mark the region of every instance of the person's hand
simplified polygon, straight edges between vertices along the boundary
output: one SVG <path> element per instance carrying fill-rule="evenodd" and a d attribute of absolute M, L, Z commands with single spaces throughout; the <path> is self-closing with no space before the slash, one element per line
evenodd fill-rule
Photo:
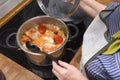
<path fill-rule="evenodd" d="M 58 60 L 59 65 L 54 62 L 55 61 L 52 62 L 53 68 L 52 70 L 53 72 L 59 80 L 87 80 L 87 78 L 85 78 L 79 70 L 72 65 L 69 64 L 65 62 L 59 60 L 59 62 Z"/>

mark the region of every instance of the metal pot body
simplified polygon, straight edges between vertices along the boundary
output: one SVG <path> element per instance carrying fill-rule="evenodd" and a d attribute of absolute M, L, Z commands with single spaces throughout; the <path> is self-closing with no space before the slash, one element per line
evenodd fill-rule
<path fill-rule="evenodd" d="M 35 26 L 36 25 L 45 23 L 44 24 L 46 23 L 53 24 L 54 24 L 58 26 L 63 29 L 66 36 L 66 40 L 64 42 L 60 47 L 53 51 L 47 53 L 53 55 L 55 57 L 60 58 L 61 54 L 62 55 L 64 48 L 65 45 L 68 40 L 69 34 L 68 29 L 65 23 L 62 21 L 58 19 L 47 16 L 43 16 L 45 15 L 41 16 L 38 16 L 30 19 L 23 23 L 20 27 L 17 33 L 17 42 L 19 46 L 26 54 L 26 55 L 31 62 L 35 64 L 43 66 L 50 65 L 51 64 L 51 60 L 50 59 L 46 57 L 46 55 L 38 53 L 35 53 L 28 50 L 24 48 L 23 47 L 20 42 L 20 40 L 24 32 L 29 29 Z"/>
<path fill-rule="evenodd" d="M 38 65 L 39 66 L 47 66 L 51 65 L 52 61 L 50 58 L 45 55 L 37 55 L 31 54 L 27 52 L 26 51 L 26 55 L 29 60 L 34 64 Z M 54 52 L 50 54 L 57 58 L 60 59 L 61 59 L 63 53 L 64 47 L 60 49 L 55 52 Z"/>
<path fill-rule="evenodd" d="M 20 40 L 24 32 L 29 29 L 35 26 L 36 25 L 42 24 L 45 23 L 54 24 L 58 26 L 63 29 L 66 36 L 66 38 L 64 42 L 60 47 L 53 51 L 47 53 L 53 55 L 55 57 L 60 58 L 63 52 L 64 48 L 65 45 L 68 40 L 69 34 L 68 28 L 67 27 L 65 23 L 59 19 L 53 18 L 48 16 L 42 15 L 43 16 L 38 16 L 30 19 L 23 23 L 20 27 L 17 33 L 17 42 L 20 48 L 25 52 L 28 59 L 33 63 L 37 65 L 46 66 L 47 65 L 51 65 L 51 60 L 50 59 L 46 57 L 46 55 L 38 53 L 35 53 L 28 50 L 24 48 L 23 47 L 20 42 Z"/>

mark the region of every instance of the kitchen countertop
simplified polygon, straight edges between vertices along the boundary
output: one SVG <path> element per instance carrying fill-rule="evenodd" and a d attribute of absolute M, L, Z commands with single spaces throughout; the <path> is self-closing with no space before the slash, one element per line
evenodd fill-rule
<path fill-rule="evenodd" d="M 80 70 L 80 62 L 82 54 L 82 46 L 79 47 L 79 48 L 70 62 L 70 64 L 74 66 L 78 69 Z"/>
<path fill-rule="evenodd" d="M 33 73 L 21 66 L 7 57 L 0 53 L 0 71 L 1 69 L 4 74 L 6 78 L 6 80 L 44 80 Z"/>
<path fill-rule="evenodd" d="M 4 1 L 0 3 L 1 5 L 0 6 L 0 10 L 2 10 L 1 14 L 2 18 L 0 18 L 0 28 L 3 26 L 10 20 L 18 13 L 26 6 L 31 2 L 33 1 L 31 0 L 20 0 L 22 1 L 18 0 L 13 1 L 15 0 L 7 0 L 5 1 L 7 2 L 3 2 L 6 0 L 3 0 Z M 16 2 L 15 3 L 15 1 L 16 1 Z M 11 7 L 13 8 L 10 8 Z"/>
<path fill-rule="evenodd" d="M 105 4 L 103 5 L 108 5 L 109 3 L 113 1 L 114 0 L 95 0 L 98 1 L 100 3 Z"/>

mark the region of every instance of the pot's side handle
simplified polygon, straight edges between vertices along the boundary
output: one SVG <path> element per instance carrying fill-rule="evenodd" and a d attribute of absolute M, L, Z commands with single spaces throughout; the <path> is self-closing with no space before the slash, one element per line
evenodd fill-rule
<path fill-rule="evenodd" d="M 74 39 L 78 36 L 79 32 L 79 30 L 77 26 L 73 24 L 67 23 L 69 24 L 66 24 L 69 30 L 69 35 L 70 33 L 69 37 L 69 41 L 73 40 Z"/>

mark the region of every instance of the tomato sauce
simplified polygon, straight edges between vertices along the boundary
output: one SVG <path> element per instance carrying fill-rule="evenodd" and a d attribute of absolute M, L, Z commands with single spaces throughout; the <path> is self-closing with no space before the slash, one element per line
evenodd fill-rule
<path fill-rule="evenodd" d="M 59 28 L 60 27 L 52 24 L 39 24 L 41 25 L 36 25 L 36 26 L 31 28 L 25 32 L 21 40 L 22 45 L 26 45 L 24 44 L 28 41 L 31 41 L 34 45 L 38 46 L 41 50 L 42 51 L 47 52 L 52 51 L 61 46 L 64 42 L 66 37 L 64 31 L 63 30 Z"/>

